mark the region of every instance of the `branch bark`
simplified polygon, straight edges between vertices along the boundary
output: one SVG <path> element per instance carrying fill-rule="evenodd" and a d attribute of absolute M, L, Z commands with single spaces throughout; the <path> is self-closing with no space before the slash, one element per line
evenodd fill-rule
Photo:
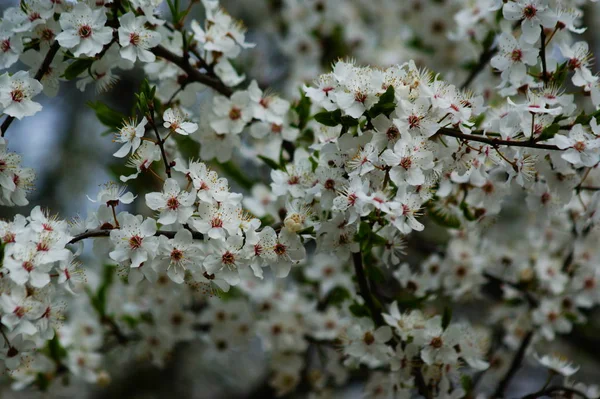
<path fill-rule="evenodd" d="M 509 369 L 503 378 L 500 382 L 497 388 L 492 397 L 492 398 L 499 399 L 504 398 L 505 391 L 512 379 L 520 368 L 526 352 L 530 344 L 533 337 L 533 331 L 529 331 L 525 336 L 517 352 L 514 357 Z"/>
<path fill-rule="evenodd" d="M 110 233 L 113 229 L 96 229 L 92 230 L 89 230 L 85 232 L 74 237 L 68 244 L 73 244 L 86 239 L 90 238 L 109 237 Z M 169 238 L 174 238 L 176 233 L 175 231 L 168 231 L 158 230 L 155 235 L 158 236 L 165 236 Z M 204 238 L 204 234 L 192 231 L 193 238 L 199 240 Z"/>

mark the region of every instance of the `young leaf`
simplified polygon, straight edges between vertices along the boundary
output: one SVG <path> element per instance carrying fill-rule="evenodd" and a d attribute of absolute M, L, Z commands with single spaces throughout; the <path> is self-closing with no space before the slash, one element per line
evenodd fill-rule
<path fill-rule="evenodd" d="M 78 59 L 71 63 L 66 69 L 63 75 L 66 80 L 72 80 L 78 77 L 87 70 L 91 66 L 95 59 L 89 58 L 84 59 Z"/>
<path fill-rule="evenodd" d="M 314 117 L 316 121 L 326 126 L 334 127 L 341 124 L 342 122 L 341 110 L 338 109 L 334 111 L 317 113 Z"/>
<path fill-rule="evenodd" d="M 118 111 L 112 109 L 105 104 L 99 101 L 95 102 L 88 102 L 87 105 L 95 111 L 97 117 L 101 123 L 110 128 L 117 130 L 121 127 L 126 116 Z"/>

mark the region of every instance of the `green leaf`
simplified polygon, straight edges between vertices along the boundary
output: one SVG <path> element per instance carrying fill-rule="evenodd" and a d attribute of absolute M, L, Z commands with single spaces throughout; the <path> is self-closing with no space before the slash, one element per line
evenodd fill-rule
<path fill-rule="evenodd" d="M 396 107 L 395 100 L 395 94 L 394 87 L 390 85 L 386 91 L 386 92 L 381 95 L 378 102 L 368 111 L 369 118 L 374 118 L 379 115 L 382 114 L 389 116 L 390 113 L 394 111 Z"/>
<path fill-rule="evenodd" d="M 383 273 L 380 268 L 374 265 L 369 265 L 365 267 L 365 271 L 367 276 L 370 280 L 381 284 L 385 282 L 385 277 Z"/>
<path fill-rule="evenodd" d="M 442 327 L 445 331 L 449 325 L 451 321 L 452 315 L 452 309 L 448 306 L 447 305 L 444 309 L 443 315 L 442 318 Z"/>
<path fill-rule="evenodd" d="M 328 294 L 326 300 L 327 303 L 331 305 L 337 305 L 341 304 L 345 301 L 351 297 L 349 291 L 343 287 L 337 286 L 332 289 Z"/>
<path fill-rule="evenodd" d="M 440 203 L 432 203 L 427 208 L 430 219 L 436 223 L 444 227 L 456 229 L 460 228 L 461 224 L 460 220 L 456 214 L 450 209 L 446 208 Z"/>
<path fill-rule="evenodd" d="M 377 234 L 373 233 L 371 236 L 371 241 L 374 246 L 382 246 L 387 244 L 387 240 L 383 237 Z"/>
<path fill-rule="evenodd" d="M 590 115 L 586 115 L 584 111 L 581 111 L 583 112 L 579 115 L 577 117 L 574 122 L 574 125 L 578 124 L 587 125 L 590 123 L 592 116 Z"/>
<path fill-rule="evenodd" d="M 468 394 L 474 390 L 473 382 L 470 376 L 466 375 L 462 375 L 460 379 L 461 385 L 464 390 Z"/>
<path fill-rule="evenodd" d="M 314 117 L 316 121 L 326 126 L 334 127 L 341 124 L 342 122 L 341 110 L 338 109 L 334 111 L 317 113 Z"/>
<path fill-rule="evenodd" d="M 540 135 L 538 139 L 539 141 L 543 141 L 551 139 L 559 131 L 560 127 L 561 126 L 557 123 L 553 123 L 545 128 Z"/>
<path fill-rule="evenodd" d="M 95 59 L 89 58 L 83 59 L 78 59 L 73 62 L 68 66 L 63 74 L 64 78 L 68 80 L 72 80 L 78 77 L 83 73 L 90 68 Z"/>
<path fill-rule="evenodd" d="M 94 110 L 96 116 L 101 123 L 110 128 L 114 130 L 118 130 L 122 126 L 123 122 L 126 118 L 124 114 L 112 109 L 102 102 L 98 101 L 99 102 L 88 102 L 87 105 Z"/>
<path fill-rule="evenodd" d="M 310 117 L 310 112 L 311 102 L 310 98 L 306 97 L 305 93 L 301 90 L 301 98 L 293 108 L 298 116 L 298 127 L 301 131 L 305 127 Z"/>
<path fill-rule="evenodd" d="M 369 317 L 370 319 L 371 315 L 369 309 L 364 305 L 362 305 L 356 302 L 353 302 L 349 307 L 350 312 L 356 317 L 360 318 L 363 317 Z"/>
<path fill-rule="evenodd" d="M 272 169 L 275 170 L 281 169 L 280 165 L 276 162 L 270 158 L 260 155 L 258 155 L 259 160 L 260 159 L 268 166 Z"/>
<path fill-rule="evenodd" d="M 56 333 L 53 338 L 48 341 L 47 345 L 49 357 L 53 359 L 55 362 L 59 363 L 61 359 L 67 356 L 67 352 L 61 344 Z"/>
<path fill-rule="evenodd" d="M 559 65 L 556 70 L 552 75 L 552 83 L 558 87 L 562 86 L 568 75 L 568 61 Z"/>
<path fill-rule="evenodd" d="M 473 213 L 471 209 L 466 202 L 463 201 L 460 205 L 460 209 L 462 210 L 463 214 L 468 221 L 474 221 L 478 219 L 478 217 Z"/>
<path fill-rule="evenodd" d="M 347 128 L 356 126 L 359 124 L 358 120 L 353 118 L 349 116 L 342 116 L 341 119 L 341 123 L 343 126 Z"/>
<path fill-rule="evenodd" d="M 314 234 L 315 232 L 314 226 L 310 226 L 305 228 L 297 232 L 298 235 L 307 234 Z"/>

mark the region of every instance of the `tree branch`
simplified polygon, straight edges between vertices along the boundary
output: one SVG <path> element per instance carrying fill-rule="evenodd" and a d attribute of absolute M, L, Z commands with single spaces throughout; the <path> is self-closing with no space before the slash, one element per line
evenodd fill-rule
<path fill-rule="evenodd" d="M 546 37 L 543 26 L 541 26 L 541 36 L 540 55 L 542 66 L 542 75 L 541 77 L 544 83 L 544 86 L 546 86 L 548 82 L 548 76 L 546 58 Z"/>
<path fill-rule="evenodd" d="M 498 49 L 492 45 L 482 52 L 478 61 L 478 62 L 462 85 L 461 84 L 461 89 L 466 89 L 472 82 L 476 78 L 478 74 L 482 72 L 485 67 L 489 62 L 493 56 L 497 53 Z"/>
<path fill-rule="evenodd" d="M 222 80 L 216 76 L 205 74 L 202 73 L 190 64 L 189 60 L 175 54 L 164 47 L 160 45 L 151 49 L 151 50 L 155 55 L 173 63 L 180 67 L 188 76 L 189 81 L 194 82 L 198 82 L 210 87 L 224 96 L 229 97 L 233 94 L 233 90 L 222 82 Z"/>
<path fill-rule="evenodd" d="M 524 147 L 538 149 L 558 151 L 563 151 L 555 145 L 543 144 L 539 144 L 535 142 L 527 141 L 519 141 L 507 140 L 492 138 L 470 134 L 465 134 L 457 130 L 446 128 L 441 128 L 438 132 L 438 134 L 458 138 L 458 139 L 471 141 L 480 142 L 494 146 L 501 146 Z"/>
<path fill-rule="evenodd" d="M 85 232 L 74 237 L 68 244 L 73 244 L 79 241 L 90 238 L 106 237 L 110 237 L 110 232 L 115 229 L 95 229 L 93 230 L 89 230 Z M 174 238 L 176 231 L 168 231 L 158 230 L 155 235 L 158 236 L 165 236 L 168 238 Z M 193 238 L 200 240 L 204 238 L 204 236 L 202 233 L 191 231 Z"/>
<path fill-rule="evenodd" d="M 362 258 L 362 254 L 359 252 L 352 254 L 355 272 L 356 279 L 359 286 L 359 290 L 360 294 L 363 298 L 368 308 L 371 313 L 372 318 L 376 325 L 379 326 L 384 324 L 380 311 L 375 304 L 370 290 L 368 281 L 364 271 Z"/>
<path fill-rule="evenodd" d="M 551 394 L 560 392 L 578 396 L 585 399 L 588 399 L 588 396 L 584 393 L 578 390 L 572 388 L 560 386 L 553 386 L 525 396 L 521 399 L 534 399 L 539 398 L 545 396 L 551 396 Z"/>
<path fill-rule="evenodd" d="M 497 388 L 492 397 L 497 399 L 504 398 L 504 393 L 512 379 L 519 369 L 524 358 L 526 351 L 530 344 L 533 337 L 533 331 L 529 331 L 524 338 L 517 352 L 514 357 L 509 369 L 502 380 L 500 382 Z"/>

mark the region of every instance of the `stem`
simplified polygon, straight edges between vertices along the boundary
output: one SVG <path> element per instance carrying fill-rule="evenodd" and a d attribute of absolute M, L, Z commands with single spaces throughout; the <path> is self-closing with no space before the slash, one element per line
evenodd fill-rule
<path fill-rule="evenodd" d="M 504 377 L 500 382 L 497 388 L 492 397 L 495 398 L 504 398 L 504 393 L 510 382 L 515 375 L 519 369 L 524 358 L 526 351 L 530 344 L 533 337 L 533 331 L 529 331 L 524 338 L 511 364 L 509 369 Z"/>
<path fill-rule="evenodd" d="M 154 111 L 152 108 L 149 115 L 150 116 L 149 121 L 155 133 L 157 140 L 157 144 L 159 147 L 161 152 L 161 156 L 163 160 L 165 167 L 165 172 L 168 177 L 171 178 L 171 167 L 167 158 L 166 152 L 164 146 L 164 141 L 159 134 L 158 129 L 155 122 L 154 115 Z"/>
<path fill-rule="evenodd" d="M 79 241 L 90 238 L 109 237 L 110 233 L 113 229 L 95 229 L 93 230 L 89 230 L 85 232 L 74 237 L 68 244 L 73 244 Z M 158 230 L 154 236 L 164 236 L 168 238 L 174 238 L 176 233 L 175 231 L 168 231 Z M 192 235 L 194 239 L 200 240 L 204 238 L 204 234 L 192 231 Z"/>
<path fill-rule="evenodd" d="M 188 75 L 187 79 L 191 82 L 198 82 L 210 87 L 224 96 L 229 97 L 233 94 L 233 90 L 227 86 L 215 75 L 204 74 L 199 71 L 190 64 L 188 59 L 186 59 L 173 53 L 164 47 L 159 45 L 159 46 L 152 48 L 151 50 L 155 55 L 173 63 L 180 67 Z"/>
<path fill-rule="evenodd" d="M 12 346 L 9 339 L 8 338 L 3 328 L 3 327 L 0 326 L 0 331 L 5 341 L 5 342 L 9 349 L 13 347 Z"/>
<path fill-rule="evenodd" d="M 561 149 L 554 145 L 533 143 L 529 141 L 517 141 L 498 139 L 469 134 L 465 134 L 457 130 L 446 128 L 441 128 L 438 132 L 438 134 L 444 135 L 461 139 L 485 143 L 493 146 L 497 146 L 501 145 L 505 146 L 524 147 L 549 150 L 562 151 Z"/>
<path fill-rule="evenodd" d="M 359 290 L 360 294 L 363 298 L 367 306 L 376 325 L 379 326 L 383 325 L 384 323 L 383 319 L 379 310 L 375 304 L 370 290 L 367 278 L 364 272 L 362 257 L 361 253 L 357 252 L 352 254 L 355 271 L 356 280 L 359 286 Z"/>
<path fill-rule="evenodd" d="M 59 43 L 56 41 L 54 41 L 42 63 L 40 67 L 33 78 L 39 81 L 49 72 L 50 66 L 60 47 Z M 0 135 L 3 137 L 15 118 L 9 115 L 4 121 L 0 127 Z"/>
<path fill-rule="evenodd" d="M 588 396 L 584 393 L 578 390 L 572 388 L 559 386 L 555 386 L 545 389 L 543 389 L 537 392 L 525 396 L 521 399 L 534 399 L 539 398 L 545 396 L 551 396 L 551 394 L 561 392 L 565 394 L 577 395 L 578 396 L 585 399 L 588 399 Z"/>
<path fill-rule="evenodd" d="M 471 71 L 469 75 L 466 79 L 461 86 L 461 89 L 466 89 L 472 82 L 476 78 L 478 74 L 482 72 L 485 67 L 489 62 L 493 56 L 497 53 L 498 49 L 492 45 L 483 51 L 480 56 L 477 64 Z"/>
<path fill-rule="evenodd" d="M 530 306 L 533 308 L 537 307 L 538 303 L 538 300 L 532 296 L 532 294 L 528 292 L 527 288 L 520 284 L 507 281 L 492 275 L 488 273 L 483 273 L 484 277 L 491 282 L 496 283 L 500 285 L 508 285 L 522 293 Z"/>
<path fill-rule="evenodd" d="M 547 70 L 546 57 L 546 37 L 543 26 L 541 26 L 541 39 L 540 56 L 542 64 L 542 79 L 544 83 L 544 87 L 547 86 L 548 80 Z"/>

